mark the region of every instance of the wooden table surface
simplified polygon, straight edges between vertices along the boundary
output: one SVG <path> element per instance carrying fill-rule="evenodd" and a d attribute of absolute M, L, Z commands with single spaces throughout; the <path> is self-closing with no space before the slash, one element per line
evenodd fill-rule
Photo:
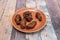
<path fill-rule="evenodd" d="M 60 13 L 60 0 L 0 0 L 0 40 L 60 40 L 59 36 L 60 37 L 59 33 L 60 34 L 60 30 L 59 29 L 60 29 L 59 25 L 60 26 L 59 22 L 60 23 L 59 19 L 60 19 L 60 15 L 59 14 Z M 48 17 L 47 18 L 48 18 L 48 23 L 44 29 L 35 33 L 32 33 L 32 34 L 22 33 L 22 32 L 17 31 L 15 28 L 13 28 L 12 24 L 11 24 L 11 18 L 12 16 L 15 13 L 15 11 L 19 10 L 19 9 L 28 7 L 28 8 L 38 8 L 38 9 L 42 9 L 42 11 L 44 11 L 44 7 L 46 6 L 46 8 L 48 8 L 48 10 L 50 12 L 46 13 L 46 16 L 48 14 Z M 43 9 L 39 6 L 43 4 L 42 8 L 43 7 Z M 47 6 L 44 3 L 46 1 Z M 44 1 L 43 3 L 41 1 Z M 50 17 L 52 17 L 50 18 Z M 51 22 L 53 22 L 51 23 Z M 52 24 L 54 24 L 52 25 Z M 41 3 L 42 3 L 42 4 Z M 44 5 L 45 5 L 45 6 Z M 49 17 L 50 16 L 50 17 Z M 54 29 L 55 29 L 55 30 Z M 56 36 L 57 35 L 57 36 Z M 58 38 L 58 39 L 57 39 Z"/>

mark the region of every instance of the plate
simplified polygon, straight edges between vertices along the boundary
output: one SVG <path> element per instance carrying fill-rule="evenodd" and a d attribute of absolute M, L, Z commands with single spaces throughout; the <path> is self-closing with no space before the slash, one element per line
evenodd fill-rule
<path fill-rule="evenodd" d="M 13 27 L 18 30 L 22 32 L 29 33 L 36 32 L 44 28 L 46 24 L 46 17 L 44 13 L 43 11 L 42 13 L 42 11 L 38 9 L 28 8 L 23 8 L 19 10 L 14 13 L 12 17 L 12 21 L 11 19 Z M 21 19 L 25 19 L 23 17 L 23 13 L 26 12 L 27 11 L 31 12 L 33 20 L 29 22 L 26 23 L 28 24 L 32 22 L 32 21 L 36 21 L 35 27 L 31 29 L 25 29 L 27 28 L 23 29 L 21 27 L 21 26 L 16 24 L 15 19 L 16 15 L 18 14 L 23 18 Z M 38 12 L 42 18 L 42 21 L 38 21 L 40 20 L 36 18 L 36 12 Z"/>

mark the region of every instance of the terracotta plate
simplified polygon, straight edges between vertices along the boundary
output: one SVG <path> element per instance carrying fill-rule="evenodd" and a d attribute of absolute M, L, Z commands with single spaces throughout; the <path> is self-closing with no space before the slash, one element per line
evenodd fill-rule
<path fill-rule="evenodd" d="M 15 28 L 20 31 L 22 32 L 29 33 L 35 32 L 40 30 L 44 28 L 46 23 L 46 16 L 45 15 L 41 10 L 29 8 L 23 8 L 19 10 L 15 12 L 15 13 L 12 17 L 12 24 L 14 27 Z M 27 11 L 30 11 L 32 14 L 33 21 L 36 21 L 37 22 L 36 26 L 32 29 L 27 30 L 29 29 L 21 29 L 20 25 L 17 25 L 14 19 L 15 19 L 16 14 L 22 15 L 20 16 L 23 17 L 23 13 Z M 42 18 L 42 21 L 38 22 L 40 21 L 35 17 L 36 12 L 39 12 Z"/>

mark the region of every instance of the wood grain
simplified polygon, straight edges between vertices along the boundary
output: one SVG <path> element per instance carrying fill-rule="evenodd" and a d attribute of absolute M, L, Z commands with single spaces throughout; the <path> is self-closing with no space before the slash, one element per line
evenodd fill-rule
<path fill-rule="evenodd" d="M 8 0 L 0 0 L 0 22 L 1 20 L 5 10 L 6 5 Z"/>
<path fill-rule="evenodd" d="M 11 25 L 11 16 L 13 15 L 15 9 L 15 3 L 16 3 L 16 0 L 3 0 L 4 2 L 2 4 L 3 5 L 2 7 L 2 10 L 4 10 L 4 12 L 2 12 L 0 15 L 3 14 L 2 18 L 1 18 L 1 21 L 0 21 L 0 40 L 10 40 L 10 37 L 11 37 L 12 25 Z M 8 3 L 6 4 L 6 2 Z M 2 2 L 2 1 L 1 2 Z M 3 4 L 4 4 L 4 5 Z M 0 6 L 1 7 L 1 6 Z M 4 7 L 3 7 L 4 6 Z"/>
<path fill-rule="evenodd" d="M 58 40 L 60 40 L 60 0 L 49 0 L 45 1 L 47 2 L 48 11 L 49 11 L 51 17 L 52 23 L 54 27 Z"/>

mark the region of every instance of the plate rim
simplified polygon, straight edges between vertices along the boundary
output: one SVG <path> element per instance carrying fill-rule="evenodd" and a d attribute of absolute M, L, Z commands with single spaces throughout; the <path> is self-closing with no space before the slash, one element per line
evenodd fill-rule
<path fill-rule="evenodd" d="M 41 9 L 31 8 L 22 8 L 20 9 L 15 12 L 13 12 L 15 13 L 11 16 L 11 22 L 14 28 L 19 31 L 26 33 L 33 33 L 39 31 L 40 31 L 44 28 L 47 23 L 47 19 L 45 14 L 44 13 Z M 16 27 L 15 26 L 12 21 L 12 19 L 13 15 L 16 15 L 14 14 L 21 10 L 23 9 L 29 9 L 38 10 L 42 12 L 45 16 L 46 20 L 45 24 L 40 28 L 34 31 L 28 32 L 27 32 L 20 30 Z"/>

